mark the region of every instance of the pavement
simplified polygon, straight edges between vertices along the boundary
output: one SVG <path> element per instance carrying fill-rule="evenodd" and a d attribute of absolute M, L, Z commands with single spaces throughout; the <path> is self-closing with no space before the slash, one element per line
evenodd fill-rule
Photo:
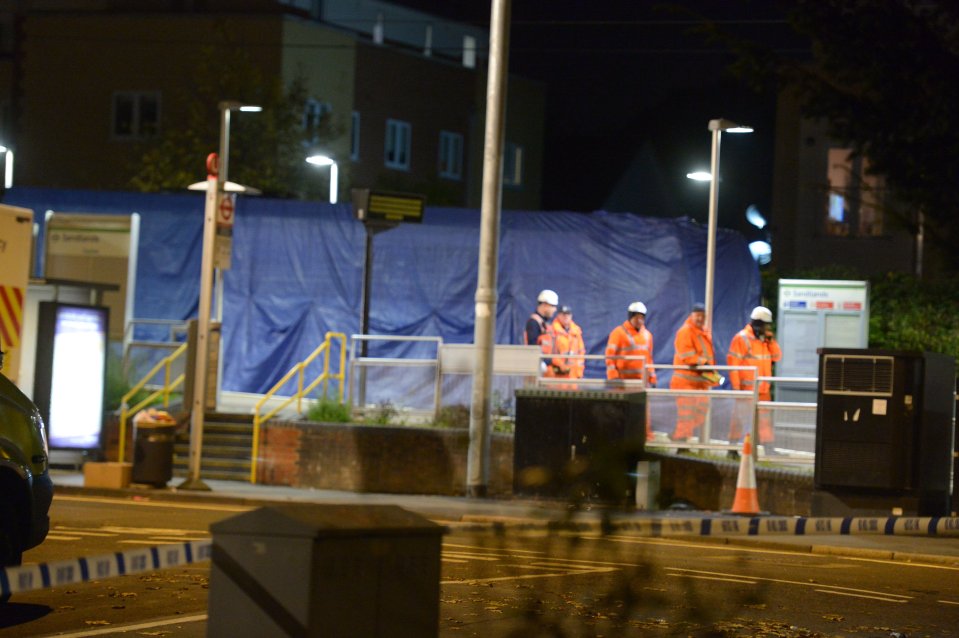
<path fill-rule="evenodd" d="M 184 481 L 175 477 L 164 489 L 136 485 L 120 489 L 84 487 L 83 473 L 69 470 L 51 470 L 56 494 L 121 497 L 139 499 L 225 503 L 255 507 L 286 502 L 306 502 L 322 504 L 393 504 L 454 528 L 465 527 L 478 530 L 500 526 L 524 528 L 543 528 L 563 523 L 574 523 L 584 530 L 600 530 L 604 522 L 612 522 L 614 533 L 637 533 L 654 536 L 692 537 L 704 542 L 833 555 L 862 559 L 885 560 L 959 567 L 959 518 L 950 518 L 947 533 L 927 533 L 926 518 L 917 531 L 903 531 L 903 521 L 893 529 L 885 526 L 895 519 L 879 518 L 868 533 L 852 531 L 827 533 L 813 532 L 816 520 L 797 517 L 779 518 L 793 530 L 799 521 L 810 531 L 803 535 L 763 531 L 763 519 L 777 519 L 771 516 L 737 517 L 742 523 L 733 526 L 739 530 L 728 534 L 721 522 L 733 516 L 722 512 L 660 511 L 622 511 L 589 504 L 574 508 L 564 502 L 532 499 L 503 499 L 401 494 L 377 494 L 253 484 L 245 482 L 203 479 L 210 491 L 184 490 L 176 487 Z M 669 528 L 688 521 L 693 521 L 690 533 L 662 533 Z M 751 519 L 754 523 L 751 532 L 745 532 Z M 702 520 L 708 520 L 710 525 L 699 527 Z M 944 529 L 940 519 L 938 529 Z"/>

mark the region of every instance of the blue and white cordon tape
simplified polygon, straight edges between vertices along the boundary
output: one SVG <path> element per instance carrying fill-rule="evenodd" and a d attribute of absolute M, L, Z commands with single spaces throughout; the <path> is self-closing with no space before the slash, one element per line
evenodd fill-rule
<path fill-rule="evenodd" d="M 20 593 L 51 587 L 72 585 L 88 581 L 135 574 L 153 570 L 179 566 L 210 559 L 212 554 L 212 539 L 156 546 L 84 558 L 78 558 L 0 569 L 0 595 Z"/>
<path fill-rule="evenodd" d="M 887 517 L 867 518 L 853 517 L 821 518 L 758 516 L 751 517 L 728 516 L 722 517 L 672 518 L 642 518 L 614 521 L 604 526 L 607 530 L 651 537 L 684 536 L 800 536 L 857 535 L 959 536 L 959 517 Z M 79 558 L 0 569 L 0 595 L 20 593 L 51 587 L 68 585 L 174 567 L 211 559 L 212 555 L 212 539 L 155 546 L 85 558 Z M 598 526 L 595 522 L 511 523 L 501 522 L 494 524 L 455 525 L 455 529 L 482 531 L 497 527 L 520 530 L 537 529 L 592 530 Z"/>
<path fill-rule="evenodd" d="M 763 516 L 745 517 L 732 517 L 702 518 L 652 518 L 613 522 L 610 527 L 618 531 L 627 531 L 646 536 L 688 535 L 699 536 L 805 536 L 828 535 L 900 535 L 923 536 L 959 536 L 959 517 L 844 517 L 828 518 Z"/>
<path fill-rule="evenodd" d="M 719 517 L 672 517 L 619 519 L 602 524 L 586 521 L 536 522 L 514 523 L 504 520 L 493 522 L 493 527 L 520 530 L 548 529 L 574 531 L 594 531 L 598 527 L 611 532 L 624 532 L 647 537 L 680 536 L 802 536 L 855 535 L 959 536 L 959 517 L 837 517 L 833 518 L 758 516 L 723 516 Z M 491 525 L 478 523 L 453 525 L 456 530 L 482 531 Z"/>

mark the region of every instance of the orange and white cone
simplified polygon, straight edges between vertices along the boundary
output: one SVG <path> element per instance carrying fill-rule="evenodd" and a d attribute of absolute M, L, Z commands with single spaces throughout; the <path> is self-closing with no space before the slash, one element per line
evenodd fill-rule
<path fill-rule="evenodd" d="M 760 512 L 756 479 L 750 436 L 747 434 L 744 439 L 741 462 L 738 475 L 736 491 L 731 512 L 737 514 L 756 514 Z"/>

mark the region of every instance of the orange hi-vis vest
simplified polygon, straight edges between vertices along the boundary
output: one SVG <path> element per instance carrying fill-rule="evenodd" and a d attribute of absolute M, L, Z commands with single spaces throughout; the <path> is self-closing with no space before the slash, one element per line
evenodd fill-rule
<path fill-rule="evenodd" d="M 552 322 L 552 327 L 554 335 L 554 351 L 561 355 L 585 355 L 586 351 L 581 327 L 571 320 L 569 329 L 564 328 L 561 322 L 557 319 Z M 585 359 L 578 358 L 555 357 L 552 361 L 553 365 L 563 370 L 568 370 L 568 373 L 557 373 L 557 376 L 567 376 L 571 378 L 583 378 Z"/>
<path fill-rule="evenodd" d="M 713 347 L 710 334 L 695 325 L 690 317 L 685 322 L 677 332 L 674 343 L 674 352 L 673 365 L 680 366 L 697 365 L 695 366 L 715 365 Z M 715 384 L 700 370 L 675 369 L 673 373 L 673 381 L 689 383 L 694 387 L 708 388 Z"/>
<path fill-rule="evenodd" d="M 607 379 L 641 379 L 643 375 L 643 367 L 647 369 L 649 383 L 656 384 L 656 374 L 652 367 L 654 346 L 652 335 L 644 326 L 638 330 L 628 321 L 613 329 L 609 336 L 605 353 L 607 370 Z M 626 359 L 613 357 L 644 357 L 644 359 Z"/>
<path fill-rule="evenodd" d="M 768 377 L 773 375 L 772 364 L 780 360 L 782 355 L 779 344 L 771 337 L 765 340 L 757 338 L 751 325 L 747 325 L 732 338 L 727 355 L 727 364 L 731 366 L 756 366 L 760 377 Z M 754 390 L 756 375 L 752 370 L 730 370 L 729 375 L 731 385 L 733 390 Z M 759 383 L 759 395 L 770 396 L 770 384 L 766 380 Z"/>

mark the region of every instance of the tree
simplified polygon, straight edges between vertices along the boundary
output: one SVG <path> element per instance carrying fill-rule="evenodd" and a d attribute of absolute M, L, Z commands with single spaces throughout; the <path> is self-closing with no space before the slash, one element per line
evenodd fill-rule
<path fill-rule="evenodd" d="M 827 121 L 830 135 L 869 160 L 870 173 L 883 176 L 890 193 L 907 211 L 906 223 L 915 225 L 916 212 L 925 214 L 927 238 L 941 248 L 953 267 L 959 267 L 959 253 L 952 248 L 959 239 L 959 191 L 954 186 L 959 170 L 959 84 L 954 79 L 959 76 L 959 5 L 933 0 L 780 0 L 780 4 L 794 29 L 811 43 L 809 54 L 798 57 L 774 52 L 773 45 L 736 39 L 713 28 L 712 33 L 724 39 L 739 55 L 734 68 L 743 77 L 768 87 L 770 83 L 799 92 L 806 116 Z"/>
<path fill-rule="evenodd" d="M 328 139 L 333 136 L 328 116 L 324 116 L 316 130 L 307 130 L 302 123 L 307 94 L 304 79 L 298 78 L 285 87 L 280 79 L 267 79 L 262 68 L 254 64 L 242 47 L 208 47 L 190 79 L 165 107 L 165 127 L 144 153 L 140 169 L 131 180 L 131 186 L 142 191 L 181 190 L 188 184 L 203 179 L 206 155 L 219 149 L 219 103 L 226 99 L 263 106 L 263 112 L 232 117 L 230 132 L 229 180 L 260 189 L 265 194 L 280 197 L 319 196 L 322 189 L 318 179 L 306 179 L 308 167 L 304 161 L 310 146 L 317 139 Z"/>

